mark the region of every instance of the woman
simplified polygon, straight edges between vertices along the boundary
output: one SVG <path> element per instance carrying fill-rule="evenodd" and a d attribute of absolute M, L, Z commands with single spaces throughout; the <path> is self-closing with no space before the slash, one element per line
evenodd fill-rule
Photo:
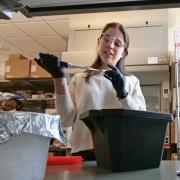
<path fill-rule="evenodd" d="M 90 132 L 86 126 L 79 118 L 79 115 L 91 109 L 123 109 L 146 110 L 145 101 L 140 88 L 139 81 L 135 76 L 128 74 L 125 70 L 124 64 L 125 58 L 128 54 L 129 41 L 129 37 L 125 28 L 119 23 L 114 23 L 114 22 L 106 25 L 103 30 L 101 35 L 98 39 L 98 55 L 91 67 L 98 69 L 103 71 L 88 71 L 74 75 L 70 83 L 69 88 L 67 85 L 62 65 L 57 57 L 49 54 L 39 53 L 39 59 L 36 59 L 37 63 L 49 72 L 54 79 L 55 90 L 56 94 L 56 107 L 62 118 L 62 125 L 67 127 L 73 125 L 73 129 L 70 141 L 72 148 L 72 153 L 76 155 L 83 155 L 85 159 L 94 159 L 93 152 L 93 144 Z"/>

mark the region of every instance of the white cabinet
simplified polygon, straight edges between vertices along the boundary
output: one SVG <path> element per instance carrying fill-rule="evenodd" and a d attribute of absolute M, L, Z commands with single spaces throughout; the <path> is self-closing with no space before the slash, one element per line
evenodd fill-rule
<path fill-rule="evenodd" d="M 145 26 L 131 27 L 127 27 L 129 33 L 130 39 L 129 55 L 128 56 L 126 60 L 126 65 L 131 65 L 148 64 L 147 58 L 150 57 L 157 57 L 162 61 L 167 61 L 168 57 L 168 35 L 167 26 L 165 25 L 158 25 L 156 26 Z M 73 37 L 70 38 L 74 39 L 71 41 L 72 45 L 72 49 L 71 49 L 70 55 L 69 52 L 64 52 L 62 56 L 63 57 L 68 57 L 69 62 L 73 61 L 75 63 L 77 62 L 83 65 L 91 65 L 94 60 L 94 58 L 96 55 L 97 40 L 101 34 L 101 29 L 87 29 L 83 30 L 74 30 Z M 87 53 L 87 60 L 83 55 Z M 92 50 L 92 56 L 88 53 Z M 68 55 L 65 54 L 67 53 Z"/>
<path fill-rule="evenodd" d="M 78 51 L 91 50 L 95 50 L 97 46 L 98 38 L 101 34 L 101 30 L 99 29 L 92 30 L 94 29 L 90 30 L 75 30 L 74 33 L 74 38 L 73 47 L 74 49 L 72 50 Z"/>

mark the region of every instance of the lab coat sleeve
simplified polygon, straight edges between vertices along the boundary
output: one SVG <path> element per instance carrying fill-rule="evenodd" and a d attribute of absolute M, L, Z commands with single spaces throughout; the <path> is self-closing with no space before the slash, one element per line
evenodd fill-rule
<path fill-rule="evenodd" d="M 124 99 L 120 99 L 121 103 L 123 104 L 126 109 L 139 110 L 146 111 L 146 105 L 145 100 L 140 87 L 139 80 L 137 79 L 135 83 L 131 94 L 127 94 L 129 95 L 125 98 Z"/>
<path fill-rule="evenodd" d="M 75 94 L 75 85 L 76 83 L 74 78 L 73 78 L 70 83 L 69 88 L 69 92 L 63 95 L 56 94 L 56 109 L 58 113 L 59 113 L 61 118 L 61 122 L 62 126 L 67 127 L 72 126 L 73 123 L 76 117 L 76 111 Z"/>

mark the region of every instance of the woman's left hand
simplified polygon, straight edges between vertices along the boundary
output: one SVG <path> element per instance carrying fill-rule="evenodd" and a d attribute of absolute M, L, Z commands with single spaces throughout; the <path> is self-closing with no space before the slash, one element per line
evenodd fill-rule
<path fill-rule="evenodd" d="M 125 77 L 116 67 L 112 65 L 108 65 L 108 67 L 112 70 L 105 71 L 104 75 L 107 79 L 111 81 L 114 88 L 116 90 L 117 96 L 118 97 L 121 99 L 125 98 L 128 94 L 128 93 L 125 88 Z"/>

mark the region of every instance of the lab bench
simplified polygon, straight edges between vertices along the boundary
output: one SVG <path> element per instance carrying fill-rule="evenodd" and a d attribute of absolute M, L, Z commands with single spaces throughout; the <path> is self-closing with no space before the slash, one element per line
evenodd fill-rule
<path fill-rule="evenodd" d="M 81 164 L 72 165 L 66 166 L 60 165 L 62 166 L 47 166 L 45 179 L 43 180 L 76 180 L 74 179 L 81 180 L 132 180 L 136 180 L 134 179 L 143 180 L 179 180 L 180 178 L 176 175 L 176 171 L 180 169 L 180 161 L 162 161 L 160 167 L 158 168 L 142 170 L 132 171 L 113 173 L 109 171 L 102 169 L 98 168 L 96 163 L 97 162 L 94 161 L 90 162 L 84 162 Z"/>

